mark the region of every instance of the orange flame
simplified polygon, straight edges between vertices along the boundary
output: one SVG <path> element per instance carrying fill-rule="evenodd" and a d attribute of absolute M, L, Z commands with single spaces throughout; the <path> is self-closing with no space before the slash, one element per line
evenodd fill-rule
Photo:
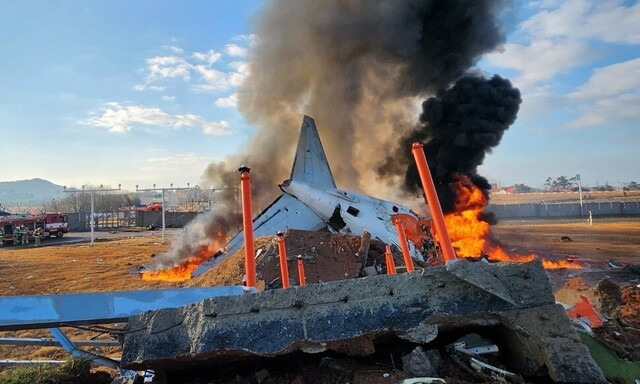
<path fill-rule="evenodd" d="M 193 254 L 187 258 L 180 261 L 178 265 L 168 269 L 155 271 L 145 272 L 141 274 L 142 280 L 150 281 L 180 282 L 190 279 L 194 270 L 201 264 L 215 255 L 223 246 L 228 240 L 222 233 L 217 233 L 216 238 L 207 246 L 201 246 L 195 250 Z"/>
<path fill-rule="evenodd" d="M 544 269 L 580 269 L 582 268 L 580 264 L 575 263 L 570 260 L 566 260 L 552 261 L 547 259 L 543 259 L 542 261 Z"/>
<path fill-rule="evenodd" d="M 468 176 L 458 175 L 458 181 L 452 184 L 457 193 L 457 199 L 455 203 L 455 212 L 444 215 L 446 223 L 455 250 L 458 257 L 476 258 L 484 256 L 491 261 L 529 262 L 535 259 L 536 255 L 517 255 L 508 253 L 493 240 L 490 229 L 490 224 L 482 218 L 484 214 L 484 208 L 488 203 L 488 199 L 482 191 L 472 183 Z M 550 269 L 566 268 L 571 269 L 581 269 L 580 265 L 567 260 L 555 261 L 543 259 L 543 268 Z"/>

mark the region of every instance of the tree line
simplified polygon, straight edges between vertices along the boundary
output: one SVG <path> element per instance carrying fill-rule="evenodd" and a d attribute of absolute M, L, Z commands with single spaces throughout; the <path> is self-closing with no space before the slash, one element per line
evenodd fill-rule
<path fill-rule="evenodd" d="M 67 213 L 90 212 L 91 208 L 91 198 L 90 193 L 70 193 L 63 198 L 55 198 L 50 201 L 43 204 L 42 212 L 63 212 Z M 124 207 L 138 206 L 142 203 L 135 193 L 96 193 L 94 196 L 94 210 L 97 212 L 112 212 Z"/>
<path fill-rule="evenodd" d="M 531 187 L 524 184 L 514 184 L 514 193 L 519 193 L 542 192 L 542 191 L 553 192 L 578 191 L 578 177 L 559 176 L 554 178 L 548 177 L 545 182 L 543 189 Z M 588 188 L 583 188 L 583 191 L 615 191 L 614 187 L 607 183 L 604 185 Z M 640 184 L 634 181 L 630 181 L 622 187 L 623 191 L 629 191 L 640 190 Z"/>

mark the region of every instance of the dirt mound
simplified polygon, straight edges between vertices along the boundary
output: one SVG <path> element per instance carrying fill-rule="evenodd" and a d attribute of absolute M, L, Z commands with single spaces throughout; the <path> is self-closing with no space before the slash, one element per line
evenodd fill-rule
<path fill-rule="evenodd" d="M 640 328 L 640 288 L 633 286 L 626 286 L 621 288 L 622 294 L 622 304 L 620 309 L 621 319 L 626 323 L 636 328 Z"/>
<path fill-rule="evenodd" d="M 192 279 L 186 285 L 192 287 L 207 286 L 219 286 L 242 285 L 245 272 L 244 246 L 234 253 L 202 275 Z M 268 247 L 272 242 L 272 237 L 260 237 L 255 240 L 255 247 L 256 251 Z"/>
<path fill-rule="evenodd" d="M 622 302 L 616 317 L 605 323 L 603 327 L 595 330 L 594 333 L 598 341 L 604 344 L 614 352 L 620 358 L 632 361 L 640 361 L 640 288 L 633 286 L 625 286 L 620 289 L 622 294 Z"/>
<path fill-rule="evenodd" d="M 377 240 L 371 240 L 367 257 L 358 258 L 357 254 L 362 242 L 362 237 L 318 231 L 288 230 L 285 235 L 290 282 L 293 286 L 298 284 L 297 255 L 302 256 L 307 284 L 353 278 L 361 276 L 365 267 L 372 266 L 381 271 L 385 270 L 384 259 L 385 244 Z M 244 246 L 236 252 L 201 276 L 193 279 L 188 286 L 237 285 L 241 284 L 244 273 Z M 283 286 L 280 280 L 280 265 L 277 244 L 273 237 L 262 237 L 255 240 L 257 280 L 263 280 L 268 288 L 275 288 Z M 395 255 L 397 265 L 402 259 Z"/>
<path fill-rule="evenodd" d="M 321 231 L 314 232 L 297 230 L 289 230 L 285 235 L 288 267 L 291 283 L 298 282 L 297 256 L 302 256 L 307 283 L 313 283 L 347 279 L 359 277 L 364 266 L 376 264 L 380 265 L 380 260 L 384 260 L 384 244 L 375 240 L 371 241 L 372 245 L 366 258 L 359 259 L 357 254 L 363 238 L 359 236 L 351 236 Z M 264 280 L 273 286 L 281 286 L 280 279 L 280 268 L 277 247 L 272 251 L 267 253 L 258 269 L 261 273 Z"/>
<path fill-rule="evenodd" d="M 593 295 L 594 296 L 593 305 L 603 314 L 609 317 L 614 318 L 619 317 L 619 313 L 622 302 L 621 287 L 609 278 L 599 281 L 594 290 Z"/>

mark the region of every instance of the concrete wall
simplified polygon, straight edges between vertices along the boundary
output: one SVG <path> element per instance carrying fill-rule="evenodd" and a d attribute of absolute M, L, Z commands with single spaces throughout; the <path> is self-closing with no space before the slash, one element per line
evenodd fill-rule
<path fill-rule="evenodd" d="M 490 204 L 487 208 L 487 212 L 493 212 L 498 219 L 520 218 L 524 218 L 581 217 L 580 203 L 556 203 L 552 204 L 538 203 L 527 203 L 525 204 L 516 204 L 502 205 Z M 588 212 L 591 211 L 593 216 L 612 216 L 635 215 L 640 215 L 640 201 L 634 202 L 613 202 L 591 203 L 583 203 L 584 216 L 588 216 Z"/>
<path fill-rule="evenodd" d="M 165 212 L 165 227 L 183 227 L 195 217 L 199 214 L 196 212 Z M 152 225 L 156 227 L 162 227 L 162 212 L 158 211 L 138 211 L 136 214 L 136 226 L 145 227 Z"/>

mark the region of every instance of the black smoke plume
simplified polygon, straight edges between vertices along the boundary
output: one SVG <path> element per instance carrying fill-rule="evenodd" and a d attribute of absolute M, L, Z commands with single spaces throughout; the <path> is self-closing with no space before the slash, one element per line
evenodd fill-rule
<path fill-rule="evenodd" d="M 460 175 L 467 176 L 475 186 L 479 187 L 487 196 L 491 187 L 488 181 L 477 173 L 477 167 L 482 164 L 486 154 L 499 144 L 504 133 L 515 120 L 521 101 L 520 93 L 509 81 L 495 74 L 490 80 L 480 77 L 465 76 L 458 80 L 453 87 L 425 100 L 422 105 L 419 124 L 401 140 L 398 148 L 393 157 L 389 157 L 379 170 L 382 175 L 404 172 L 404 188 L 415 193 L 421 186 L 416 166 L 407 149 L 414 142 L 424 143 L 424 149 L 444 213 L 455 211 L 456 191 L 454 184 L 460 182 Z"/>

